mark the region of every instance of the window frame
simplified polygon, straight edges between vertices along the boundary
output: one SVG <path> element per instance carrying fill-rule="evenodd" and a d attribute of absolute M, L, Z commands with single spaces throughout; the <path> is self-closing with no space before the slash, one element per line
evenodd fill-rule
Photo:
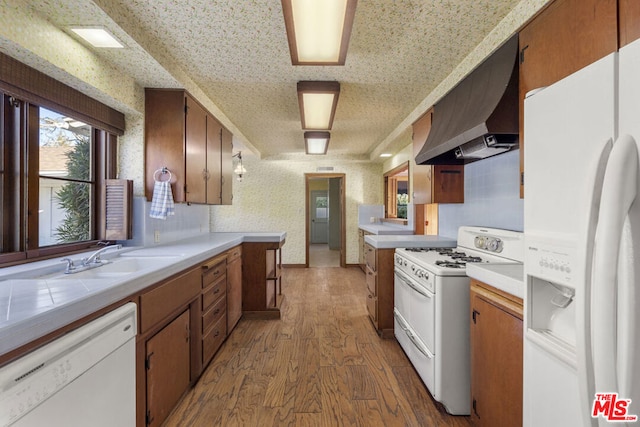
<path fill-rule="evenodd" d="M 2 212 L 0 216 L 0 226 L 3 232 L 0 256 L 0 267 L 78 252 L 93 247 L 100 241 L 105 214 L 104 203 L 105 180 L 117 177 L 117 136 L 124 134 L 124 115 L 117 111 L 54 79 L 0 52 L 0 94 L 2 98 L 0 109 L 0 134 L 2 144 L 0 148 L 0 196 L 2 200 Z M 83 121 L 92 126 L 91 137 L 94 153 L 92 166 L 94 171 L 92 238 L 87 241 L 39 247 L 38 228 L 39 183 L 39 106 Z"/>
<path fill-rule="evenodd" d="M 410 188 L 410 181 L 409 170 L 410 162 L 407 161 L 388 171 L 383 174 L 384 184 L 384 195 L 385 219 L 390 219 L 402 221 L 407 221 L 407 219 L 397 217 L 397 186 L 398 181 L 407 181 L 407 191 L 409 196 L 408 203 L 411 203 L 412 198 Z M 403 174 L 406 170 L 406 175 Z"/>

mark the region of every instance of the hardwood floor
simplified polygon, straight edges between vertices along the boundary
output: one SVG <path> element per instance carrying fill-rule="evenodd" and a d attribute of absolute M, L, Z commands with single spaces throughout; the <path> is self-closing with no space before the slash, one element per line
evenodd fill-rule
<path fill-rule="evenodd" d="M 288 268 L 283 270 L 282 292 L 285 296 L 281 320 L 241 320 L 195 386 L 186 395 L 167 421 L 167 426 L 470 426 L 469 417 L 450 416 L 431 397 L 396 341 L 380 339 L 368 319 L 365 304 L 365 276 L 358 268 Z"/>

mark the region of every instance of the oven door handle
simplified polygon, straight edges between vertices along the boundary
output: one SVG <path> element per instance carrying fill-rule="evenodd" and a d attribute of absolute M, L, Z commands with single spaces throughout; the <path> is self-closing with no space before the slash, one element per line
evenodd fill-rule
<path fill-rule="evenodd" d="M 400 327 L 402 329 L 413 344 L 424 356 L 430 359 L 433 359 L 434 355 L 418 343 L 417 339 L 408 326 L 406 326 L 404 321 L 399 314 L 395 308 L 394 310 L 394 316 Z"/>
<path fill-rule="evenodd" d="M 405 277 L 404 273 L 398 272 L 400 271 L 395 271 L 395 273 L 401 281 L 408 285 L 410 287 L 415 291 L 421 295 L 427 298 L 432 298 L 432 296 L 423 289 L 414 284 L 413 284 L 411 280 Z"/>
<path fill-rule="evenodd" d="M 433 359 L 434 355 L 430 353 L 427 349 L 423 348 L 423 346 L 419 344 L 414 334 L 409 330 L 405 330 L 405 332 L 411 341 L 418 350 L 419 351 L 426 357 L 430 359 Z"/>

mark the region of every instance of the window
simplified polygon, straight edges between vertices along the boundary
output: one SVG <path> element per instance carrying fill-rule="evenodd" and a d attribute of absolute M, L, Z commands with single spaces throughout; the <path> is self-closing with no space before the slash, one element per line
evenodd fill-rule
<path fill-rule="evenodd" d="M 409 168 L 409 161 L 399 166 L 384 174 L 385 196 L 385 217 L 396 219 L 407 219 L 407 206 L 410 200 L 409 193 L 409 178 L 408 174 Z"/>
<path fill-rule="evenodd" d="M 0 52 L 0 228 L 0 265 L 56 255 L 90 247 L 106 233 L 97 225 L 105 223 L 105 180 L 116 177 L 117 135 L 123 135 L 125 122 L 123 114 L 52 78 Z"/>
<path fill-rule="evenodd" d="M 0 117 L 0 127 L 2 131 L 2 145 L 0 149 L 0 173 L 3 235 L 1 245 L 0 263 L 16 261 L 90 247 L 99 238 L 100 231 L 96 225 L 104 208 L 101 195 L 103 179 L 110 177 L 106 165 L 115 161 L 115 136 L 68 115 L 2 93 L 2 113 Z"/>

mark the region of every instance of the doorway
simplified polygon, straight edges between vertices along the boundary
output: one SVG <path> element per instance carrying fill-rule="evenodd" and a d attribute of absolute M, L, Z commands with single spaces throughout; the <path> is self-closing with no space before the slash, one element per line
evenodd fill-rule
<path fill-rule="evenodd" d="M 310 173 L 305 175 L 306 236 L 305 242 L 306 250 L 305 267 L 346 267 L 346 243 L 345 232 L 346 228 L 345 215 L 345 174 L 336 174 Z"/>

